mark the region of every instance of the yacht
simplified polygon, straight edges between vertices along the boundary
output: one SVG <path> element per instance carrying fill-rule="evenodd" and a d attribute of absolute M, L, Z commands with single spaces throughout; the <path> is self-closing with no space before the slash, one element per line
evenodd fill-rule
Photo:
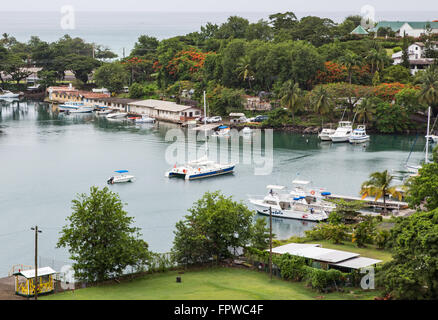
<path fill-rule="evenodd" d="M 348 142 L 351 134 L 353 130 L 352 127 L 352 122 L 348 121 L 340 121 L 336 130 L 333 134 L 329 135 L 330 139 L 334 142 Z"/>
<path fill-rule="evenodd" d="M 323 128 L 321 132 L 318 135 L 319 139 L 322 141 L 331 141 L 330 135 L 332 135 L 334 134 L 336 130 L 335 129 L 327 128 Z"/>
<path fill-rule="evenodd" d="M 126 182 L 130 182 L 134 181 L 135 177 L 131 175 L 127 175 L 126 173 L 130 172 L 127 170 L 119 170 L 114 172 L 119 173 L 119 175 L 117 175 L 110 177 L 107 181 L 108 184 L 122 183 Z"/>
<path fill-rule="evenodd" d="M 144 115 L 142 117 L 134 119 L 135 123 L 154 123 L 155 121 L 155 119 Z"/>
<path fill-rule="evenodd" d="M 350 137 L 349 138 L 349 142 L 353 144 L 357 144 L 366 142 L 370 140 L 370 136 L 366 134 L 366 126 L 364 125 L 360 125 L 355 129 L 354 129 Z"/>
<path fill-rule="evenodd" d="M 0 89 L 1 90 L 0 93 L 0 99 L 8 99 L 17 98 L 21 95 L 20 94 L 16 94 L 11 92 L 11 91 L 6 90 L 2 90 Z"/>
<path fill-rule="evenodd" d="M 307 203 L 304 196 L 291 197 L 289 193 L 281 192 L 286 188 L 283 186 L 269 185 L 265 188 L 269 189 L 268 194 L 262 198 L 250 197 L 249 201 L 255 208 L 258 213 L 264 215 L 269 215 L 272 213 L 272 217 L 277 217 L 310 221 L 323 221 L 327 219 L 329 215 L 329 211 L 320 206 Z"/>
<path fill-rule="evenodd" d="M 166 172 L 165 176 L 169 178 L 176 177 L 182 178 L 186 180 L 192 180 L 206 178 L 214 176 L 228 174 L 233 173 L 235 166 L 233 163 L 223 164 L 208 160 L 208 151 L 207 134 L 207 130 L 205 130 L 205 153 L 204 157 L 194 161 L 192 161 L 180 166 L 175 165 L 172 169 Z M 204 116 L 206 113 L 206 96 L 204 90 Z M 204 117 L 204 124 L 206 127 L 206 117 Z"/>
<path fill-rule="evenodd" d="M 58 106 L 58 110 L 62 112 L 63 111 L 69 111 L 76 110 L 81 107 L 85 105 L 84 104 L 79 102 L 73 102 L 69 101 L 71 102 L 66 102 Z"/>
<path fill-rule="evenodd" d="M 79 106 L 77 109 L 73 109 L 67 111 L 70 113 L 92 113 L 94 109 L 94 107 L 84 106 Z"/>

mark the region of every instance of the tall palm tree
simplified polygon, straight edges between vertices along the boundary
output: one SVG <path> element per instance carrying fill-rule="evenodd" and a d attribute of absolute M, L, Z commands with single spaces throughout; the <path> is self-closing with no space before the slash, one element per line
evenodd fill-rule
<path fill-rule="evenodd" d="M 419 101 L 422 103 L 426 103 L 434 109 L 434 114 L 436 114 L 438 106 L 438 66 L 432 65 L 427 69 L 423 72 L 421 74 L 419 78 L 421 89 L 419 96 Z"/>
<path fill-rule="evenodd" d="M 311 97 L 311 103 L 313 104 L 314 110 L 314 111 L 322 116 L 330 112 L 333 106 L 333 101 L 332 97 L 328 91 L 322 86 L 318 86 L 313 90 L 313 94 Z"/>
<path fill-rule="evenodd" d="M 349 50 L 347 50 L 347 51 L 344 56 L 343 56 L 339 58 L 339 62 L 347 69 L 349 82 L 351 85 L 352 81 L 352 76 L 353 70 L 355 66 L 359 66 L 363 63 L 361 59 L 358 55 L 353 52 Z"/>
<path fill-rule="evenodd" d="M 299 89 L 299 84 L 291 80 L 286 81 L 281 89 L 280 96 L 282 106 L 286 107 L 290 110 L 291 110 L 293 119 L 294 121 L 294 116 L 295 112 L 299 110 L 301 108 L 302 100 L 302 92 L 300 88 Z"/>
<path fill-rule="evenodd" d="M 363 120 L 364 123 L 368 123 L 372 121 L 374 116 L 376 112 L 376 104 L 373 98 L 365 98 L 361 103 L 361 104 L 356 107 L 355 111 L 357 116 L 358 122 L 360 122 Z"/>
<path fill-rule="evenodd" d="M 370 179 L 362 184 L 360 193 L 363 199 L 368 196 L 375 196 L 376 201 L 381 198 L 383 198 L 384 212 L 385 214 L 387 212 L 386 201 L 386 196 L 389 195 L 396 197 L 401 200 L 402 196 L 400 192 L 398 191 L 396 186 L 391 186 L 392 181 L 394 177 L 389 174 L 387 170 L 381 172 L 375 172 L 370 175 Z"/>
<path fill-rule="evenodd" d="M 382 50 L 378 50 L 374 48 L 372 48 L 368 53 L 366 57 L 365 56 L 366 61 L 370 63 L 371 65 L 371 71 L 372 75 L 375 71 L 377 71 L 383 70 L 385 64 L 386 58 L 386 54 L 387 53 Z"/>
<path fill-rule="evenodd" d="M 252 70 L 251 62 L 249 56 L 243 56 L 239 59 L 238 66 L 238 70 L 240 79 L 241 77 L 245 82 L 247 79 L 249 86 L 250 90 L 252 90 L 251 85 L 251 79 L 252 81 L 254 77 L 254 73 Z"/>

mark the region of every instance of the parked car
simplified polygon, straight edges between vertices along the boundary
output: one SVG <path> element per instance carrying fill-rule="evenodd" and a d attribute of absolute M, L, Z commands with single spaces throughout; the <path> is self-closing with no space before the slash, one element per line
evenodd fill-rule
<path fill-rule="evenodd" d="M 213 123 L 222 122 L 222 118 L 219 116 L 214 116 L 207 119 L 208 124 L 209 123 Z"/>
<path fill-rule="evenodd" d="M 269 117 L 265 115 L 259 115 L 255 117 L 253 121 L 254 122 L 262 122 L 269 119 Z"/>

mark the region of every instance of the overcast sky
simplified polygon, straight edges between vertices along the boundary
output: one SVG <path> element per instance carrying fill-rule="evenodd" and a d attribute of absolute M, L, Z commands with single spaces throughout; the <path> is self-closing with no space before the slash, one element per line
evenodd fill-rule
<path fill-rule="evenodd" d="M 74 0 L 67 1 L 61 0 L 45 0 L 41 1 L 29 0 L 10 1 L 2 0 L 0 11 L 19 11 L 23 10 L 28 11 L 59 11 L 62 5 L 73 5 L 77 11 L 90 11 L 105 10 L 113 11 L 117 10 L 126 11 L 232 11 L 251 11 L 274 12 L 295 11 L 293 12 L 308 11 L 315 11 L 319 12 L 328 11 L 347 11 L 360 12 L 361 7 L 368 4 L 374 6 L 376 11 L 437 11 L 437 20 L 438 18 L 438 0 L 399 0 L 395 1 L 383 0 L 309 0 L 305 1 L 301 0 L 226 0 L 164 0 L 160 1 L 154 0 Z"/>

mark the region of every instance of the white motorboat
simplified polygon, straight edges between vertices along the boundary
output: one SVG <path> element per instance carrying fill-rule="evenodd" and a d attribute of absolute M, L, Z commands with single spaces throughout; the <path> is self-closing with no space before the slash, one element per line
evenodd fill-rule
<path fill-rule="evenodd" d="M 127 170 L 119 170 L 114 172 L 119 173 L 119 175 L 117 175 L 110 177 L 107 181 L 108 184 L 122 183 L 129 182 L 133 182 L 135 179 L 135 177 L 131 175 L 127 175 L 126 173 L 130 172 Z"/>
<path fill-rule="evenodd" d="M 336 130 L 335 129 L 327 128 L 323 128 L 321 132 L 318 135 L 319 139 L 322 141 L 331 141 L 330 135 L 332 135 L 334 134 Z"/>
<path fill-rule="evenodd" d="M 353 144 L 358 144 L 366 142 L 370 140 L 370 136 L 366 134 L 366 126 L 364 125 L 360 125 L 355 129 L 354 129 L 349 139 L 349 142 Z"/>
<path fill-rule="evenodd" d="M 155 121 L 155 119 L 147 116 L 142 116 L 141 118 L 137 118 L 134 120 L 136 124 L 137 123 L 154 123 Z"/>
<path fill-rule="evenodd" d="M 176 177 L 182 178 L 186 180 L 192 180 L 205 178 L 232 173 L 233 173 L 235 166 L 233 163 L 223 164 L 208 160 L 208 151 L 207 134 L 207 130 L 205 130 L 205 153 L 204 157 L 194 161 L 192 161 L 180 166 L 175 165 L 172 169 L 166 172 L 165 176 L 169 178 Z M 204 116 L 206 113 L 206 96 L 204 90 Z M 204 124 L 206 127 L 206 117 L 204 117 Z"/>
<path fill-rule="evenodd" d="M 250 197 L 249 201 L 255 208 L 258 213 L 264 215 L 270 215 L 271 212 L 273 217 L 277 217 L 310 221 L 323 221 L 328 218 L 329 212 L 318 206 L 306 203 L 304 196 L 300 197 L 291 198 L 290 194 L 280 192 L 286 188 L 283 186 L 268 185 L 269 193 L 262 198 Z"/>
<path fill-rule="evenodd" d="M 70 113 L 92 113 L 94 109 L 94 107 L 82 106 L 80 106 L 76 109 L 73 109 L 67 111 Z"/>
<path fill-rule="evenodd" d="M 353 130 L 352 127 L 352 122 L 348 121 L 340 121 L 336 130 L 334 134 L 329 135 L 330 139 L 334 142 L 348 142 L 351 134 Z"/>
<path fill-rule="evenodd" d="M 8 99 L 17 98 L 21 95 L 20 94 L 16 94 L 11 92 L 11 91 L 6 90 L 2 90 L 0 93 L 0 99 Z"/>
<path fill-rule="evenodd" d="M 81 107 L 85 105 L 84 104 L 79 102 L 66 102 L 62 104 L 61 103 L 58 107 L 58 110 L 62 112 L 63 111 L 69 111 L 76 110 Z"/>
<path fill-rule="evenodd" d="M 99 107 L 97 111 L 95 111 L 96 115 L 100 116 L 104 116 L 105 114 L 105 116 L 113 112 L 113 110 L 112 109 Z"/>
<path fill-rule="evenodd" d="M 299 198 L 303 200 L 303 203 L 311 204 L 319 208 L 322 208 L 327 211 L 330 212 L 335 209 L 335 205 L 333 203 L 326 201 L 326 197 L 331 194 L 331 193 L 322 188 L 317 188 L 311 187 L 311 181 L 301 180 L 296 179 L 292 181 L 292 188 L 289 194 L 292 198 Z"/>
<path fill-rule="evenodd" d="M 115 113 L 111 113 L 106 115 L 106 118 L 109 119 L 115 119 L 126 118 L 128 115 L 128 113 L 124 112 L 117 112 Z"/>

